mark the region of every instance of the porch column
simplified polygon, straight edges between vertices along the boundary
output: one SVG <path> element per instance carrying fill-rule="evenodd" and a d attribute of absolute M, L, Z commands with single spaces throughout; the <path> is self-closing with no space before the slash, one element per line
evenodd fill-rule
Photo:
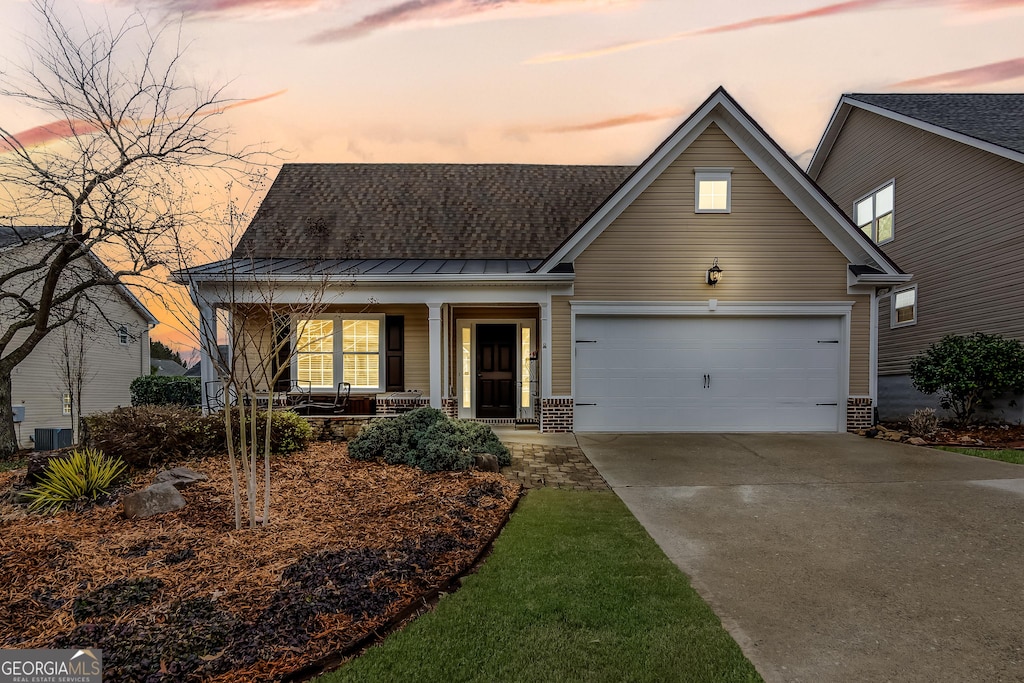
<path fill-rule="evenodd" d="M 195 295 L 194 300 L 198 302 L 199 313 L 201 388 L 201 394 L 202 408 L 204 415 L 209 413 L 209 408 L 207 392 L 207 383 L 218 379 L 214 363 L 214 358 L 217 353 L 217 322 L 215 309 Z"/>
<path fill-rule="evenodd" d="M 429 369 L 430 383 L 429 392 L 430 406 L 440 410 L 442 406 L 442 387 L 443 383 L 442 370 L 443 344 L 442 331 L 441 304 L 428 304 Z"/>

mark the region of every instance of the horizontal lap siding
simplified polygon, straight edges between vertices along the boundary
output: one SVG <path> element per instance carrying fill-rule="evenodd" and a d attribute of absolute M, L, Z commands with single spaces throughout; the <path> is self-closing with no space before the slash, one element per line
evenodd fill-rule
<path fill-rule="evenodd" d="M 946 334 L 979 331 L 1024 339 L 1024 316 L 1019 315 L 1024 302 L 1024 208 L 1024 165 L 856 108 L 846 122 L 817 180 L 845 212 L 852 212 L 853 201 L 892 178 L 896 181 L 894 226 L 896 238 L 882 248 L 906 271 L 912 273 L 919 288 L 918 324 L 890 330 L 888 298 L 882 300 L 879 330 L 879 374 L 901 374 L 908 371 L 910 359 Z"/>
<path fill-rule="evenodd" d="M 581 301 L 698 301 L 716 298 L 721 302 L 788 301 L 855 301 L 851 347 L 851 393 L 868 393 L 868 298 L 848 296 L 846 289 L 847 260 L 717 126 L 712 125 L 575 260 L 575 299 Z M 694 214 L 694 167 L 732 167 L 732 212 L 727 214 Z M 713 289 L 704 283 L 705 273 L 717 256 L 724 273 L 721 283 Z"/>
<path fill-rule="evenodd" d="M 572 353 L 571 328 L 571 311 L 569 303 L 570 297 L 552 297 L 550 316 L 550 322 L 552 329 L 552 347 L 551 351 L 552 365 L 552 396 L 567 396 L 572 394 L 571 375 Z"/>

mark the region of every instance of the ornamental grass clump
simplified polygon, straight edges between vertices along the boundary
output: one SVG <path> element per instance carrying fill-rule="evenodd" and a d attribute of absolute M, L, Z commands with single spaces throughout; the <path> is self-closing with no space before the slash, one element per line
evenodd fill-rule
<path fill-rule="evenodd" d="M 65 506 L 83 499 L 95 501 L 101 496 L 107 494 L 117 480 L 126 470 L 126 464 L 119 458 L 106 456 L 98 450 L 86 448 L 76 450 L 67 456 L 53 459 L 49 462 L 40 482 L 28 495 L 32 500 L 28 507 L 31 511 L 53 514 Z"/>

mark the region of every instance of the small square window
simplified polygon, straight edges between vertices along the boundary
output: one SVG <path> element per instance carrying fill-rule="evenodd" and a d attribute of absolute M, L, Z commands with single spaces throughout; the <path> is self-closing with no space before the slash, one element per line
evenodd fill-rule
<path fill-rule="evenodd" d="M 707 169 L 697 168 L 695 172 L 695 213 L 731 213 L 731 169 Z"/>
<path fill-rule="evenodd" d="M 890 325 L 892 328 L 912 325 L 916 324 L 917 312 L 917 285 L 908 288 L 895 291 L 892 296 Z"/>
<path fill-rule="evenodd" d="M 72 402 L 70 393 L 64 393 L 62 396 L 62 411 L 63 415 L 68 416 L 72 415 Z"/>
<path fill-rule="evenodd" d="M 117 331 L 118 341 L 120 345 L 129 345 L 130 336 L 127 327 L 121 324 Z"/>

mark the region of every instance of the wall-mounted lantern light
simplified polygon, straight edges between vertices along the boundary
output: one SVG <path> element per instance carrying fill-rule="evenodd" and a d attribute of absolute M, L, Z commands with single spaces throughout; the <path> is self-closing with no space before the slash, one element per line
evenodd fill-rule
<path fill-rule="evenodd" d="M 721 279 L 724 271 L 718 266 L 718 258 L 716 257 L 711 268 L 708 269 L 706 273 L 706 283 L 712 286 L 716 286 Z"/>

